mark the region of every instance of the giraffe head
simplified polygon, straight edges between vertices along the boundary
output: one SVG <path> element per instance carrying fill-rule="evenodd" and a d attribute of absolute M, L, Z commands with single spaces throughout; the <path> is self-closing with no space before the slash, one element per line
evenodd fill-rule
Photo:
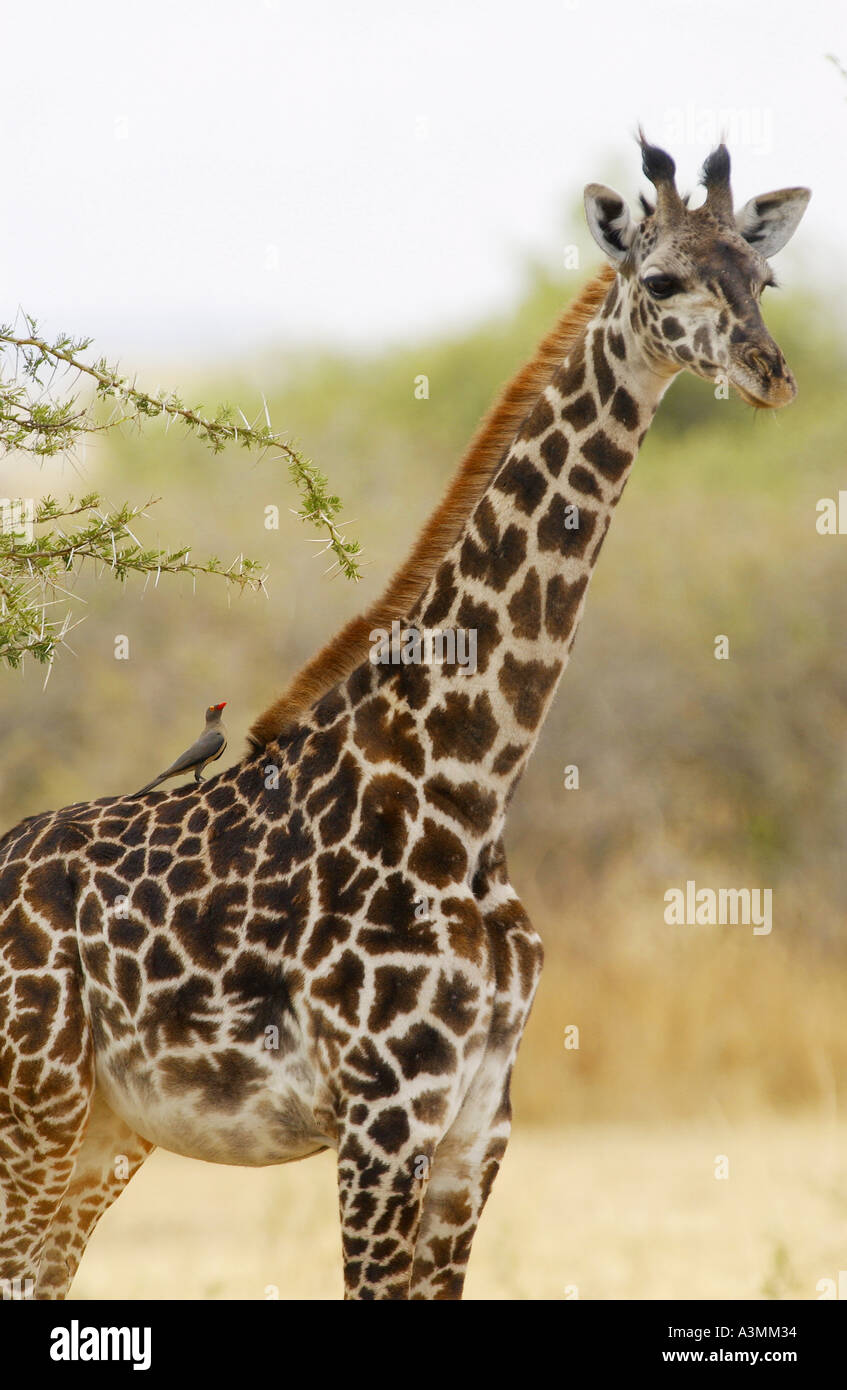
<path fill-rule="evenodd" d="M 655 206 L 642 199 L 645 217 L 635 220 L 622 196 L 606 186 L 591 184 L 585 190 L 586 215 L 592 235 L 618 272 L 618 314 L 623 332 L 653 371 L 669 378 L 685 368 L 709 380 L 726 377 L 745 402 L 760 407 L 780 407 L 793 399 L 797 386 L 781 352 L 762 321 L 759 301 L 764 287 L 777 283 L 767 260 L 787 243 L 803 215 L 810 196 L 808 188 L 789 188 L 754 197 L 735 213 L 730 186 L 730 158 L 723 143 L 708 156 L 701 173 L 707 196 L 701 206 L 691 209 L 676 189 L 674 160 L 640 135 L 642 168 L 656 190 Z"/>

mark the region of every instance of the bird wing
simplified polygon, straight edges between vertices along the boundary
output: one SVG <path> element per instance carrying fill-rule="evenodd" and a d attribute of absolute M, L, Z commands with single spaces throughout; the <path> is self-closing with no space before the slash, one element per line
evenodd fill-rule
<path fill-rule="evenodd" d="M 200 764 L 210 761 L 221 754 L 226 742 L 224 734 L 218 730 L 206 730 L 200 736 L 161 776 L 165 777 L 193 769 Z"/>

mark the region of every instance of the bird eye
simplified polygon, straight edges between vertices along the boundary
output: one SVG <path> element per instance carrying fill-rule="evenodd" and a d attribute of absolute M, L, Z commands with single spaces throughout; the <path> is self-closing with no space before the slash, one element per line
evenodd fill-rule
<path fill-rule="evenodd" d="M 679 289 L 679 282 L 669 275 L 659 274 L 652 274 L 644 278 L 643 283 L 649 294 L 656 299 L 666 299 Z"/>

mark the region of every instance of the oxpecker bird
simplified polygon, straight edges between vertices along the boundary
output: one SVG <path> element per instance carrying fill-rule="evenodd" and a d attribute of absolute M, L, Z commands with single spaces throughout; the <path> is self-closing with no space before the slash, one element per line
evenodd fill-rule
<path fill-rule="evenodd" d="M 203 780 L 202 771 L 206 764 L 220 758 L 226 748 L 227 734 L 222 721 L 222 711 L 227 702 L 222 702 L 206 709 L 205 728 L 197 740 L 160 775 L 141 789 L 136 795 L 140 795 L 149 791 L 170 777 L 194 771 L 195 781 L 199 783 Z"/>

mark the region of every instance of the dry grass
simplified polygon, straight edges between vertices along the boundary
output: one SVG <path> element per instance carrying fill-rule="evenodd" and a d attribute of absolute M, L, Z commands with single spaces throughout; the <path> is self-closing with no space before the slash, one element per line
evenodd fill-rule
<path fill-rule="evenodd" d="M 712 1109 L 737 1121 L 760 1111 L 809 1111 L 844 1115 L 847 1098 L 847 980 L 842 959 L 815 953 L 808 941 L 789 948 L 779 939 L 780 923 L 770 937 L 757 937 L 745 926 L 671 927 L 663 924 L 660 901 L 650 910 L 639 904 L 626 922 L 610 929 L 610 912 L 554 931 L 542 929 L 546 952 L 545 967 L 516 1068 L 513 1089 L 516 1106 L 525 1119 L 536 1124 L 615 1121 L 693 1120 Z M 565 1029 L 571 1024 L 579 1027 L 579 1050 L 565 1050 Z"/>
<path fill-rule="evenodd" d="M 581 1299 L 817 1298 L 816 1283 L 847 1265 L 847 1125 L 826 1118 L 770 1119 L 734 1125 L 717 1113 L 690 1126 L 594 1126 L 537 1130 L 518 1126 L 477 1238 L 466 1293 L 473 1299 L 560 1299 L 575 1285 Z M 201 1164 L 160 1152 L 154 1155 L 96 1231 L 72 1291 L 75 1298 L 264 1299 L 273 1285 L 281 1299 L 332 1299 L 340 1296 L 340 1256 L 333 1157 L 329 1153 L 285 1169 L 241 1170 Z M 716 1155 L 729 1158 L 729 1179 L 714 1178 Z"/>

